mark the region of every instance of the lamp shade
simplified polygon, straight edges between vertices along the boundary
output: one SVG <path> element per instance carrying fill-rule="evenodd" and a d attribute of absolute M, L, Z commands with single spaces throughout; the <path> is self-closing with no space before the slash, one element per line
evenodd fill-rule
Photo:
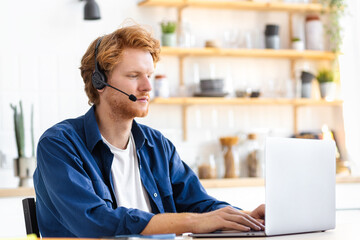
<path fill-rule="evenodd" d="M 98 4 L 93 0 L 87 0 L 87 3 L 85 4 L 84 11 L 84 19 L 87 20 L 96 20 L 101 18 L 100 16 L 100 12 Z"/>

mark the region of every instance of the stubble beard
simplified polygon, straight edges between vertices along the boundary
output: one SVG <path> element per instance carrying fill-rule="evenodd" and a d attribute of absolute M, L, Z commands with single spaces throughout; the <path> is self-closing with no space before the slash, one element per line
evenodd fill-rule
<path fill-rule="evenodd" d="M 125 119 L 133 119 L 136 117 L 146 117 L 148 113 L 149 108 L 149 104 L 147 104 L 147 106 L 145 110 L 140 109 L 133 105 L 138 104 L 124 97 L 119 98 L 119 96 L 113 96 L 110 100 L 109 104 L 111 111 L 110 115 L 114 120 Z"/>

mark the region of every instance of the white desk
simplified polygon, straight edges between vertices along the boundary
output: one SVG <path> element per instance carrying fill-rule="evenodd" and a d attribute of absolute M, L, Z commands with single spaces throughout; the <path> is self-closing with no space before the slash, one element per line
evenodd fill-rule
<path fill-rule="evenodd" d="M 288 235 L 269 237 L 257 237 L 235 238 L 223 238 L 222 240 L 244 239 L 261 240 L 266 240 L 264 239 L 275 240 L 283 239 L 290 240 L 349 240 L 353 240 L 360 239 L 360 233 L 359 235 L 360 227 L 360 210 L 350 210 L 348 211 L 337 211 L 336 218 L 336 227 L 334 230 L 330 230 L 325 232 L 321 232 L 301 234 Z M 201 239 L 204 240 L 216 240 L 213 238 Z M 221 238 L 216 238 L 219 240 Z"/>

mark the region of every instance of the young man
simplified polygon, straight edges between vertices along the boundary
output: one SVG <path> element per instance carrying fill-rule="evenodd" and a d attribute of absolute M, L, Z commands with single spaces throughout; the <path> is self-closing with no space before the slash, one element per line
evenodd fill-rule
<path fill-rule="evenodd" d="M 150 79 L 154 71 L 154 66 L 159 59 L 160 46 L 158 41 L 148 32 L 140 26 L 132 26 L 119 29 L 114 32 L 96 40 L 90 45 L 81 62 L 81 71 L 89 101 L 93 105 L 85 115 L 75 119 L 65 120 L 48 129 L 40 138 L 37 151 L 38 165 L 34 175 L 39 229 L 43 237 L 90 237 L 111 236 L 123 234 L 138 234 L 181 233 L 187 232 L 202 233 L 210 232 L 220 229 L 234 229 L 244 231 L 264 229 L 264 204 L 249 213 L 233 208 L 227 203 L 216 200 L 207 194 L 196 176 L 186 164 L 182 162 L 171 142 L 159 132 L 146 126 L 136 123 L 134 117 L 146 117 L 149 105 Z"/>

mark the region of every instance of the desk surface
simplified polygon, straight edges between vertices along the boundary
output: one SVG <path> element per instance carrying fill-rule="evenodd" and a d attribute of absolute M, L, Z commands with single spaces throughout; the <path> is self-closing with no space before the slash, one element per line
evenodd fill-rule
<path fill-rule="evenodd" d="M 360 210 L 343 210 L 341 211 L 337 211 L 336 218 L 336 229 L 324 232 L 320 232 L 303 234 L 299 234 L 279 236 L 273 237 L 257 237 L 235 238 L 223 238 L 222 240 L 227 240 L 242 239 L 263 240 L 267 239 L 272 240 L 301 240 L 340 240 L 355 239 L 359 239 L 360 217 Z M 220 238 L 206 238 L 200 240 L 221 240 Z M 42 238 L 46 240 L 51 238 Z M 183 238 L 186 239 L 192 239 L 190 238 Z"/>

